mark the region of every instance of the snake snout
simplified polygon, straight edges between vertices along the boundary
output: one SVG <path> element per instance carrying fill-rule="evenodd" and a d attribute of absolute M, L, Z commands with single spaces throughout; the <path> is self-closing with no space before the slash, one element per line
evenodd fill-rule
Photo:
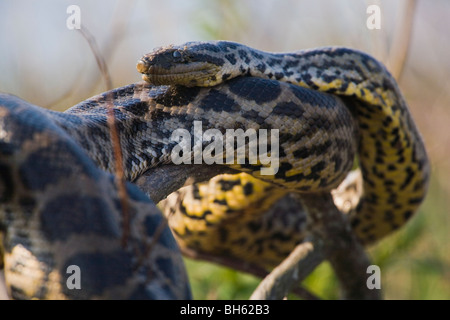
<path fill-rule="evenodd" d="M 139 73 L 147 73 L 150 66 L 150 65 L 149 61 L 145 61 L 144 59 L 140 59 L 137 64 L 136 67 Z"/>

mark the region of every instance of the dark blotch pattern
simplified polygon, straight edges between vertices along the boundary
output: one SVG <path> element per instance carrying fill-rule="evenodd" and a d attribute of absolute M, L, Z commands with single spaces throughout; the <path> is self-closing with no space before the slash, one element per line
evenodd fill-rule
<path fill-rule="evenodd" d="M 217 112 L 225 111 L 228 112 L 235 111 L 239 111 L 240 108 L 234 100 L 230 98 L 225 94 L 216 90 L 217 89 L 211 89 L 211 90 L 206 97 L 202 99 L 199 105 L 199 108 L 206 109 L 211 109 Z"/>
<path fill-rule="evenodd" d="M 245 195 L 248 196 L 252 194 L 253 192 L 253 184 L 251 182 L 248 182 L 244 185 L 243 190 Z"/>
<path fill-rule="evenodd" d="M 200 194 L 198 185 L 196 184 L 194 184 L 192 188 L 193 188 L 192 193 L 193 193 L 193 197 L 194 199 L 198 199 L 198 200 L 202 198 Z"/>
<path fill-rule="evenodd" d="M 42 230 L 47 238 L 52 241 L 63 241 L 68 239 L 71 235 L 88 234 L 96 234 L 105 237 L 117 237 L 118 226 L 113 223 L 108 211 L 113 210 L 100 198 L 93 198 L 86 196 L 82 196 L 74 194 L 58 196 L 48 202 L 42 210 L 41 219 Z"/>
<path fill-rule="evenodd" d="M 230 73 L 226 73 L 222 75 L 222 81 L 226 81 L 231 75 Z"/>
<path fill-rule="evenodd" d="M 207 43 L 200 43 L 200 44 L 193 46 L 192 45 L 192 50 L 199 51 L 207 51 L 214 52 L 216 53 L 221 52 L 221 47 L 224 48 L 225 48 L 224 44 L 223 43 L 219 43 L 218 45 Z"/>
<path fill-rule="evenodd" d="M 159 212 L 155 213 L 156 214 L 147 215 L 144 220 L 144 224 L 146 231 L 147 236 L 153 237 L 164 222 Z M 157 240 L 159 244 L 169 249 L 172 249 L 177 247 L 176 243 L 170 232 L 170 228 L 164 228 L 163 232 L 159 235 Z"/>
<path fill-rule="evenodd" d="M 70 265 L 75 265 L 79 267 L 81 272 L 81 290 L 69 290 L 66 284 L 66 279 L 62 278 L 61 286 L 64 293 L 71 298 L 86 299 L 96 295 L 101 295 L 105 289 L 116 286 L 124 285 L 127 280 L 133 275 L 133 257 L 128 253 L 119 250 L 115 252 L 103 253 L 99 252 L 89 253 L 82 253 L 76 254 L 68 259 L 60 271 L 62 275 L 66 275 L 67 279 L 70 275 L 65 272 Z"/>
<path fill-rule="evenodd" d="M 205 61 L 214 64 L 218 66 L 222 66 L 225 64 L 225 60 L 209 54 L 198 53 L 194 53 L 190 55 L 192 59 L 198 61 Z"/>
<path fill-rule="evenodd" d="M 127 111 L 132 113 L 137 116 L 143 116 L 148 112 L 149 108 L 148 104 L 145 102 L 138 99 L 131 99 L 125 103 L 122 104 L 123 108 Z"/>
<path fill-rule="evenodd" d="M 239 58 L 242 59 L 245 63 L 249 64 L 251 61 L 251 60 L 248 56 L 247 52 L 244 50 L 238 50 Z"/>
<path fill-rule="evenodd" d="M 225 57 L 232 65 L 235 65 L 237 61 L 237 60 L 234 54 L 226 54 Z"/>
<path fill-rule="evenodd" d="M 224 198 L 223 200 L 215 199 L 214 202 L 221 205 L 228 206 L 227 202 Z"/>
<path fill-rule="evenodd" d="M 14 181 L 12 176 L 11 173 L 9 166 L 4 165 L 0 164 L 0 184 L 2 185 L 0 188 L 1 191 L 0 196 L 0 200 L 2 203 L 6 203 L 10 201 L 15 191 Z M 0 154 L 4 151 L 1 149 L 2 145 L 0 143 Z"/>
<path fill-rule="evenodd" d="M 319 108 L 329 109 L 334 108 L 337 103 L 336 97 L 309 89 L 293 85 L 291 85 L 291 88 L 296 97 L 303 103 L 308 103 L 316 106 Z"/>
<path fill-rule="evenodd" d="M 321 155 L 327 152 L 328 150 L 332 145 L 332 144 L 331 140 L 327 140 L 321 144 L 318 144 L 311 147 L 312 148 L 303 147 L 293 152 L 293 154 L 296 158 L 300 159 L 304 159 L 312 155 Z"/>
<path fill-rule="evenodd" d="M 246 99 L 253 100 L 257 103 L 261 104 L 267 102 L 272 101 L 278 98 L 281 93 L 280 85 L 278 82 L 269 80 L 253 78 L 245 78 L 239 77 L 228 82 L 229 87 L 231 92 L 241 97 Z"/>
<path fill-rule="evenodd" d="M 200 90 L 200 87 L 194 87 L 190 88 L 182 86 L 170 86 L 168 90 L 162 94 L 156 96 L 154 99 L 157 103 L 164 105 L 179 106 L 183 106 L 188 104 L 194 100 L 197 96 Z"/>
<path fill-rule="evenodd" d="M 233 189 L 235 185 L 236 186 L 241 184 L 240 178 L 236 180 L 219 180 L 218 182 L 220 185 L 222 190 L 225 191 L 229 191 Z"/>
<path fill-rule="evenodd" d="M 304 113 L 304 109 L 302 107 L 295 103 L 291 101 L 285 101 L 276 105 L 272 111 L 272 114 L 281 115 L 283 115 L 294 118 L 300 118 L 302 117 Z"/>
<path fill-rule="evenodd" d="M 19 169 L 21 179 L 24 186 L 31 190 L 41 190 L 60 181 L 61 176 L 70 177 L 72 172 L 77 170 L 76 166 L 79 166 L 78 170 L 85 170 L 94 178 L 98 177 L 98 173 L 92 162 L 83 154 L 81 150 L 70 144 L 64 141 L 59 141 L 50 145 L 46 148 L 41 148 L 34 154 L 29 155 Z M 78 158 L 78 162 L 72 162 L 71 166 L 67 166 L 67 161 L 71 161 Z M 59 174 L 44 174 L 56 172 Z"/>

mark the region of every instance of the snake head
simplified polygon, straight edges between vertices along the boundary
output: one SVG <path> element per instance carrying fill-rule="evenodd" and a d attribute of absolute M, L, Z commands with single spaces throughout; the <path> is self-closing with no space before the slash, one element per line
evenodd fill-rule
<path fill-rule="evenodd" d="M 137 70 L 143 74 L 142 79 L 154 85 L 181 85 L 190 87 L 197 86 L 207 87 L 216 85 L 222 82 L 224 78 L 223 76 L 230 69 L 227 65 L 228 61 L 223 58 L 224 41 L 219 42 L 189 42 L 185 44 L 177 46 L 172 45 L 165 47 L 160 47 L 145 55 L 137 62 Z"/>

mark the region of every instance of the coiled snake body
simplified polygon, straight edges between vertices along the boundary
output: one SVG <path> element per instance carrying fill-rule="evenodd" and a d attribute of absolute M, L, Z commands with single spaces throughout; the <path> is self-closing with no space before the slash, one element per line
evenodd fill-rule
<path fill-rule="evenodd" d="M 152 168 L 171 163 L 171 151 L 177 143 L 170 139 L 173 131 L 182 128 L 193 134 L 194 121 L 202 121 L 202 130 L 214 128 L 225 135 L 227 129 L 279 129 L 279 172 L 264 176 L 260 174 L 261 164 L 231 164 L 233 168 L 247 173 L 218 177 L 206 184 L 192 186 L 193 201 L 206 200 L 191 208 L 181 202 L 166 207 L 167 211 L 178 212 L 173 218 L 172 226 L 181 244 L 205 251 L 215 249 L 208 246 L 212 230 L 221 237 L 220 249 L 232 255 L 241 253 L 232 246 L 250 247 L 261 242 L 259 238 L 252 239 L 253 234 L 260 234 L 259 215 L 287 192 L 323 192 L 336 187 L 350 170 L 357 149 L 363 177 L 363 194 L 356 208 L 350 215 L 353 227 L 361 240 L 369 243 L 399 227 L 414 213 L 425 195 L 429 172 L 425 149 L 405 102 L 395 82 L 382 65 L 365 54 L 345 48 L 325 48 L 291 54 L 269 54 L 230 42 L 210 42 L 163 49 L 144 57 L 138 64 L 138 70 L 146 74 L 145 78 L 158 86 L 137 83 L 91 98 L 62 113 L 44 110 L 8 96 L 1 96 L 0 164 L 11 174 L 2 174 L 0 183 L 2 210 L 0 220 L 4 234 L 5 268 L 6 279 L 18 297 L 72 297 L 65 288 L 63 270 L 71 258 L 91 254 L 92 259 L 74 259 L 88 270 L 99 266 L 106 274 L 112 260 L 102 259 L 102 252 L 114 251 L 119 265 L 135 266 L 120 276 L 121 282 L 93 282 L 84 297 L 116 297 L 119 289 L 128 288 L 122 297 L 189 297 L 184 270 L 167 232 L 159 241 L 161 247 L 154 247 L 144 264 L 135 252 L 143 252 L 159 220 L 145 217 L 154 215 L 132 206 L 131 237 L 128 248 L 121 246 L 118 239 L 121 219 L 111 179 L 103 170 L 112 172 L 112 151 L 106 114 L 108 101 L 112 99 L 123 151 L 125 177 L 132 182 Z M 264 260 L 265 250 L 259 250 L 247 259 L 268 266 L 288 253 L 272 245 Z M 78 207 L 58 216 L 55 212 L 86 200 L 92 204 L 79 210 L 92 213 L 68 218 Z M 143 200 L 136 189 L 130 186 L 131 201 L 138 207 Z M 104 196 L 113 214 L 105 213 L 95 205 Z M 26 276 L 27 265 L 37 266 L 34 280 Z M 86 228 L 79 220 L 102 218 L 105 222 L 86 223 Z M 275 214 L 266 221 L 267 234 L 274 225 Z M 113 244 L 104 248 L 102 236 L 114 238 Z M 255 206 L 252 215 L 240 214 L 248 205 Z M 35 183 L 34 188 L 22 183 L 25 178 Z M 75 228 L 65 227 L 70 219 L 75 219 Z M 300 238 L 282 240 L 293 246 Z M 72 186 L 75 195 L 61 191 Z M 83 190 L 90 180 L 94 187 Z M 49 156 L 50 151 L 59 156 L 54 159 Z M 69 232 L 73 237 L 59 235 Z M 48 206 L 56 201 L 60 205 Z"/>
<path fill-rule="evenodd" d="M 157 85 L 164 84 L 190 86 L 213 86 L 238 76 L 246 76 L 277 80 L 341 97 L 354 116 L 358 133 L 350 139 L 357 141 L 359 165 L 363 176 L 363 190 L 360 200 L 349 212 L 352 226 L 360 240 L 366 243 L 372 243 L 402 226 L 415 212 L 426 194 L 429 176 L 429 164 L 424 144 L 396 82 L 385 67 L 375 59 L 361 51 L 339 47 L 326 47 L 290 53 L 272 53 L 256 50 L 241 44 L 225 41 L 191 42 L 177 46 L 162 47 L 143 57 L 139 62 L 137 68 L 143 75 L 144 80 Z M 329 189 L 337 186 L 329 181 L 324 184 L 325 172 L 337 175 L 337 171 L 345 172 L 349 168 L 335 151 L 352 142 L 341 132 L 331 132 L 318 143 L 304 141 L 286 152 L 287 156 L 281 159 L 281 169 L 285 164 L 287 171 L 284 184 L 298 191 L 317 191 L 319 186 Z M 172 201 L 165 209 L 169 213 L 178 212 L 178 218 L 173 220 L 173 227 L 179 234 L 180 242 L 197 249 L 213 252 L 224 248 L 228 253 L 231 246 L 223 245 L 217 234 L 225 234 L 222 227 L 219 233 L 215 230 L 205 235 L 203 229 L 194 226 L 203 222 L 197 218 L 204 215 L 205 210 L 211 211 L 211 202 L 206 195 L 199 201 L 202 205 L 193 205 L 191 200 Z M 240 241 L 234 252 L 241 258 L 261 264 L 263 257 L 273 256 L 272 265 L 287 254 L 281 250 L 265 247 L 264 254 L 248 255 L 252 247 L 257 247 L 256 242 L 267 242 L 263 235 L 258 239 L 252 239 L 246 246 Z M 275 192 L 271 189 L 268 193 L 259 193 L 255 198 L 240 205 L 236 212 L 246 210 L 257 203 L 261 206 L 271 206 L 273 195 L 268 199 L 267 195 Z M 223 197 L 224 191 L 220 185 L 211 181 L 212 186 L 199 185 L 210 198 Z M 251 222 L 248 228 L 240 232 L 235 230 L 232 222 L 235 218 L 231 215 L 227 234 L 238 234 L 253 233 L 248 229 L 262 229 Z M 280 232 L 292 239 L 296 237 L 291 233 L 280 230 L 273 232 L 269 229 L 259 231 L 272 236 Z M 249 177 L 255 189 L 269 188 L 265 184 Z M 288 135 L 298 135 L 305 126 L 293 126 Z M 328 107 L 318 110 L 319 116 L 327 117 L 332 112 Z M 304 175 L 305 171 L 313 177 L 315 186 L 311 187 Z M 315 159 L 297 171 L 295 166 L 305 160 Z M 238 186 L 242 184 L 239 177 L 224 177 L 225 180 L 232 180 Z M 247 115 L 250 121 L 257 121 L 259 114 Z M 183 196 L 192 195 L 194 186 L 183 192 Z M 314 175 L 317 165 L 326 163 L 318 174 Z M 325 104 L 310 99 L 311 104 L 317 107 Z M 323 128 L 332 127 L 324 120 Z M 242 193 L 242 188 L 238 187 L 236 193 Z M 212 249 L 212 243 L 219 243 Z M 351 126 L 348 122 L 341 126 Z M 193 234 L 192 230 L 202 230 Z M 220 213 L 228 209 L 221 208 Z M 297 233 L 298 241 L 302 238 Z"/>
<path fill-rule="evenodd" d="M 130 222 L 130 233 L 125 246 L 122 241 L 123 223 L 121 213 L 121 207 L 113 177 L 97 167 L 74 139 L 57 124 L 67 117 L 67 125 L 75 118 L 49 111 L 30 104 L 13 96 L 0 94 L 0 224 L 2 233 L 3 255 L 6 283 L 13 299 L 187 299 L 191 297 L 184 265 L 175 242 L 168 228 L 156 231 L 162 223 L 161 214 L 154 204 L 134 185 L 127 184 Z M 77 287 L 70 287 L 77 281 L 72 276 L 75 269 L 79 278 Z M 84 121 L 82 116 L 77 121 Z"/>

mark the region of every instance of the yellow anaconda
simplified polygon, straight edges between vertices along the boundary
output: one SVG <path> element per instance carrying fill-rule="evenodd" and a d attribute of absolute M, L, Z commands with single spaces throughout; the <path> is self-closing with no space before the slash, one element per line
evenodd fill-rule
<path fill-rule="evenodd" d="M 63 113 L 43 109 L 9 95 L 0 95 L 0 212 L 0 232 L 6 282 L 14 298 L 190 298 L 189 292 L 180 255 L 168 229 L 154 241 L 161 219 L 156 209 L 135 187 L 128 185 L 130 228 L 127 245 L 121 244 L 121 232 L 124 226 L 116 187 L 110 174 L 114 169 L 113 153 L 107 116 L 110 104 L 113 109 L 123 152 L 124 177 L 133 182 L 164 165 L 173 165 L 172 151 L 179 144 L 170 137 L 181 128 L 192 134 L 199 120 L 204 131 L 214 128 L 224 135 L 229 128 L 245 130 L 262 128 L 279 130 L 281 156 L 285 157 L 298 148 L 301 139 L 321 141 L 335 131 L 347 137 L 348 142 L 339 150 L 329 152 L 329 159 L 305 161 L 291 167 L 286 160 L 282 162 L 275 176 L 262 177 L 281 187 L 287 178 L 293 186 L 302 184 L 307 191 L 317 183 L 315 177 L 323 176 L 322 187 L 336 184 L 351 167 L 356 146 L 349 137 L 353 136 L 354 122 L 350 113 L 339 98 L 274 80 L 242 77 L 230 80 L 213 88 L 188 88 L 180 86 L 153 86 L 147 83 L 136 83 L 104 93 L 82 102 Z M 81 268 L 81 292 L 66 287 L 69 275 L 66 270 L 72 264 Z M 258 174 L 262 165 L 230 165 L 242 171 Z M 311 101 L 320 101 L 323 108 L 328 108 L 333 116 L 322 118 L 320 108 L 314 108 Z M 253 188 L 251 184 L 244 184 L 244 196 L 249 197 L 260 185 Z M 245 119 L 244 114 L 260 114 L 259 124 Z M 213 213 L 204 212 L 203 221 L 215 223 Z M 291 134 L 293 127 L 302 128 L 297 136 Z M 323 120 L 334 119 L 329 126 L 323 126 Z M 329 170 L 339 165 L 343 171 Z M 309 117 L 297 116 L 300 110 Z M 202 146 L 206 150 L 209 145 L 206 140 Z M 222 206 L 227 199 L 216 202 Z M 153 188 L 160 188 L 157 181 Z M 225 189 L 227 183 L 220 182 Z"/>
<path fill-rule="evenodd" d="M 350 218 L 356 233 L 364 243 L 370 243 L 404 224 L 418 208 L 426 193 L 429 174 L 429 166 L 425 148 L 406 104 L 394 80 L 381 64 L 364 53 L 344 48 L 324 48 L 285 54 L 265 53 L 231 42 L 208 42 L 166 48 L 144 57 L 138 64 L 138 69 L 154 84 L 136 83 L 104 93 L 82 102 L 63 113 L 45 110 L 8 95 L 0 95 L 0 227 L 6 282 L 16 298 L 190 298 L 189 288 L 180 256 L 168 230 L 148 249 L 161 219 L 154 207 L 135 187 L 128 185 L 131 216 L 129 241 L 125 246 L 120 243 L 122 222 L 116 190 L 109 173 L 115 169 L 107 116 L 108 105 L 112 105 L 122 147 L 125 178 L 133 182 L 156 167 L 173 164 L 172 150 L 180 143 L 172 138 L 175 131 L 182 129 L 195 139 L 196 125 L 204 132 L 210 129 L 225 136 L 228 130 L 277 130 L 279 165 L 271 174 L 262 175 L 260 170 L 268 166 L 261 161 L 249 164 L 249 154 L 245 154 L 246 163 L 226 164 L 243 174 L 217 177 L 191 188 L 193 208 L 183 204 L 178 234 L 199 250 L 208 247 L 210 230 L 219 235 L 220 245 L 233 256 L 235 247 L 244 252 L 241 258 L 256 262 L 259 257 L 263 266 L 272 265 L 290 250 L 278 251 L 278 242 L 296 244 L 296 230 L 302 233 L 301 221 L 288 215 L 265 214 L 268 204 L 289 192 L 305 193 L 330 190 L 338 186 L 351 168 L 357 150 L 363 178 L 363 193 Z M 82 267 L 82 292 L 67 288 L 67 267 L 73 264 Z M 276 151 L 266 139 L 265 156 Z M 276 233 L 279 226 L 288 226 L 289 233 Z M 200 148 L 205 154 L 210 144 L 205 139 Z M 218 160 L 223 155 L 210 151 L 209 155 Z M 195 160 L 199 151 L 194 149 L 189 159 Z M 246 215 L 248 203 L 253 206 L 253 213 Z M 258 249 L 245 251 L 252 244 Z M 245 139 L 246 147 L 253 142 Z"/>
<path fill-rule="evenodd" d="M 385 67 L 374 58 L 360 51 L 339 47 L 327 47 L 288 53 L 272 53 L 260 51 L 241 44 L 224 41 L 190 42 L 182 45 L 159 48 L 143 57 L 137 64 L 137 68 L 143 75 L 143 79 L 155 85 L 177 85 L 190 87 L 203 86 L 213 86 L 240 76 L 274 79 L 341 97 L 352 112 L 357 122 L 358 134 L 351 138 L 357 141 L 359 164 L 363 177 L 363 194 L 356 208 L 350 212 L 352 226 L 360 239 L 365 243 L 371 243 L 403 225 L 415 212 L 426 195 L 429 176 L 429 164 L 424 144 L 396 82 Z M 211 227 L 206 219 L 201 219 L 221 197 L 235 197 L 235 202 L 242 201 L 238 210 L 266 201 L 267 194 L 252 195 L 254 199 L 250 201 L 250 195 L 242 196 L 244 183 L 250 179 L 254 190 L 264 190 L 268 185 L 254 178 L 224 177 L 215 180 L 233 180 L 236 186 L 233 195 L 226 194 L 231 192 L 214 183 L 208 189 L 204 183 L 196 187 L 199 195 L 196 200 L 203 205 L 195 205 L 195 201 L 180 200 L 178 204 L 181 208 L 181 217 L 174 226 L 181 240 L 199 250 L 211 248 L 211 242 L 205 234 L 205 229 L 210 228 L 216 230 L 207 234 L 228 233 L 247 234 L 252 239 L 252 230 L 248 226 L 243 230 L 224 220 L 221 227 L 219 222 L 221 218 L 210 217 L 219 227 Z M 342 147 L 349 138 L 333 130 L 318 145 L 313 141 L 303 141 L 288 152 L 280 156 L 281 167 L 287 166 L 285 184 L 292 189 L 296 188 L 290 178 L 299 176 L 299 171 L 295 170 L 296 164 L 306 159 L 314 159 L 309 168 L 303 168 L 304 172 L 314 172 L 314 165 L 328 163 L 329 155 Z M 319 100 L 307 100 L 325 120 L 331 113 L 329 108 L 324 108 Z M 256 113 L 243 115 L 249 123 L 264 123 Z M 305 127 L 293 125 L 289 131 L 292 136 L 298 135 Z M 322 171 L 314 177 L 317 187 L 325 178 Z M 342 171 L 347 167 L 339 166 L 335 161 L 336 166 L 329 169 Z M 323 121 L 323 130 L 327 131 L 331 121 Z M 274 94 L 273 101 L 283 96 Z M 246 258 L 246 248 L 242 248 L 242 254 Z M 255 93 L 255 100 L 264 93 Z M 235 117 L 243 117 L 242 113 L 236 112 Z M 304 191 L 298 184 L 296 191 Z M 326 172 L 337 177 L 337 172 Z M 300 116 L 308 116 L 299 111 Z M 313 186 L 306 191 L 314 191 Z M 271 189 L 272 198 L 276 197 Z M 328 189 L 334 185 L 325 185 Z"/>
<path fill-rule="evenodd" d="M 40 108 L 11 95 L 0 94 L 0 268 L 4 266 L 5 279 L 10 297 L 16 299 L 191 299 L 190 288 L 182 259 L 176 243 L 168 227 L 157 231 L 163 220 L 160 211 L 136 186 L 127 182 L 129 231 L 126 243 L 122 242 L 123 228 L 122 210 L 113 176 L 98 168 L 79 144 L 84 142 L 74 140 L 59 124 L 64 122 L 67 126 L 81 124 L 89 125 L 91 120 L 103 121 L 101 115 L 73 116 Z M 101 145 L 102 124 L 96 127 L 97 135 L 91 136 Z M 85 125 L 79 125 L 80 135 L 88 138 L 86 129 Z"/>

